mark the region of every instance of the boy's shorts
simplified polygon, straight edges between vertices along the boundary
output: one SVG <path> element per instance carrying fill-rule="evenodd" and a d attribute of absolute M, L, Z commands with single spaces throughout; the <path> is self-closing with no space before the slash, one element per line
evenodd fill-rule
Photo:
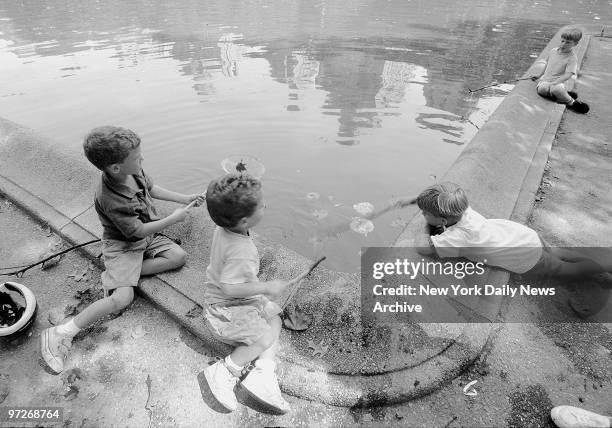
<path fill-rule="evenodd" d="M 152 258 L 162 252 L 179 246 L 163 234 L 155 234 L 134 242 L 107 239 L 102 241 L 102 251 L 105 269 L 101 276 L 103 288 L 107 291 L 122 287 L 136 287 L 141 273 L 143 259 Z"/>
<path fill-rule="evenodd" d="M 560 270 L 563 262 L 557 255 L 553 253 L 550 245 L 540 236 L 540 240 L 542 243 L 542 253 L 538 261 L 529 271 L 525 272 L 526 274 L 545 275 L 553 275 L 557 274 Z"/>
<path fill-rule="evenodd" d="M 256 296 L 256 297 L 245 299 L 237 299 L 232 302 L 227 302 L 205 305 L 204 312 L 204 316 L 207 324 L 213 336 L 223 342 L 235 346 L 242 344 L 250 345 L 255 342 L 265 333 L 271 329 L 269 322 L 270 319 L 279 314 L 282 310 L 279 305 L 264 296 Z"/>

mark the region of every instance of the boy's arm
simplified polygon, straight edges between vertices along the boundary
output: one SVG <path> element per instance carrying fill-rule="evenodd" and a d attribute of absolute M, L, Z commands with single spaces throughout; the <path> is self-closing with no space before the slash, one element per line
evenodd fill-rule
<path fill-rule="evenodd" d="M 143 238 L 152 234 L 159 232 L 168 227 L 176 223 L 183 221 L 187 216 L 188 210 L 185 206 L 180 208 L 176 209 L 173 213 L 166 217 L 152 222 L 142 223 L 142 227 L 140 229 L 135 235 L 138 238 Z"/>
<path fill-rule="evenodd" d="M 170 201 L 179 203 L 184 204 L 188 204 L 193 201 L 197 199 L 201 197 L 203 202 L 203 195 L 199 194 L 192 194 L 188 195 L 168 190 L 157 185 L 153 185 L 150 191 L 151 196 L 156 199 Z"/>
<path fill-rule="evenodd" d="M 415 239 L 415 244 L 417 253 L 428 256 L 436 254 L 435 248 L 431 239 L 429 231 L 429 225 L 425 223 L 425 227 L 417 235 Z"/>
<path fill-rule="evenodd" d="M 574 74 L 575 73 L 570 72 L 566 72 L 561 76 L 551 83 L 553 85 L 560 84 L 566 81 L 571 78 Z"/>
<path fill-rule="evenodd" d="M 300 281 L 306 277 L 309 272 L 306 271 L 295 278 L 287 281 L 283 280 L 275 280 L 263 282 L 254 282 L 233 284 L 221 283 L 220 287 L 223 292 L 228 296 L 236 298 L 246 298 L 261 294 L 267 295 L 271 297 L 275 297 L 281 294 L 287 287 Z"/>

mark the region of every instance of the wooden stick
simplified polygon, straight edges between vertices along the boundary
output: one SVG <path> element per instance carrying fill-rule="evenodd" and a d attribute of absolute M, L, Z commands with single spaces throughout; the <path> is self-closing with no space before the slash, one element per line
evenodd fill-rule
<path fill-rule="evenodd" d="M 282 306 L 283 309 L 287 306 L 288 302 L 292 299 L 296 292 L 299 287 L 305 278 L 307 278 L 318 265 L 326 259 L 326 256 L 323 256 L 314 263 L 311 266 L 305 275 L 295 284 L 293 289 L 285 301 Z"/>
<path fill-rule="evenodd" d="M 514 83 L 519 81 L 526 80 L 531 80 L 531 77 L 527 77 L 523 78 L 520 78 L 512 80 L 510 80 L 502 82 L 498 82 L 490 84 L 474 90 L 472 90 L 468 88 L 469 93 L 473 93 L 490 87 L 497 86 L 504 84 Z"/>

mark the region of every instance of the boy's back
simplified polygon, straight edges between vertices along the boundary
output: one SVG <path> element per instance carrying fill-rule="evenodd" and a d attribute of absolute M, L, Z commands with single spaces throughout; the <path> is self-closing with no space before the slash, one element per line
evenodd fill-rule
<path fill-rule="evenodd" d="M 215 227 L 211 248 L 210 261 L 206 271 L 207 281 L 205 292 L 207 303 L 211 304 L 230 301 L 235 299 L 223 293 L 219 284 L 240 284 L 258 281 L 257 275 L 259 271 L 259 256 L 258 251 L 250 236 L 239 234 L 218 226 Z"/>

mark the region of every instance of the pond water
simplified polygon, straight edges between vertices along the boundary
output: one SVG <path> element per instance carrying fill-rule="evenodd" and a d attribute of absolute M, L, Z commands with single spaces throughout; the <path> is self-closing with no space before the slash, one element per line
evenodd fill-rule
<path fill-rule="evenodd" d="M 397 195 L 412 195 L 442 176 L 512 86 L 504 85 L 470 94 L 468 89 L 519 78 L 562 24 L 611 22 L 612 1 L 509 1 L 466 0 L 461 2 L 410 0 L 164 1 L 160 0 L 108 1 L 76 0 L 0 1 L 0 114 L 80 151 L 83 136 L 93 127 L 112 123 L 134 129 L 142 136 L 146 170 L 164 187 L 189 193 L 203 191 L 209 180 L 222 174 L 221 161 L 232 154 L 255 156 L 265 165 L 264 186 L 268 208 L 257 233 L 278 241 L 310 258 L 325 252 L 327 266 L 346 271 L 358 270 L 360 246 L 390 245 L 410 218 L 409 212 L 392 212 L 377 219 L 367 235 L 351 230 L 321 242 L 313 238 L 327 228 L 360 216 L 353 206 L 365 202 L 379 209 Z"/>

